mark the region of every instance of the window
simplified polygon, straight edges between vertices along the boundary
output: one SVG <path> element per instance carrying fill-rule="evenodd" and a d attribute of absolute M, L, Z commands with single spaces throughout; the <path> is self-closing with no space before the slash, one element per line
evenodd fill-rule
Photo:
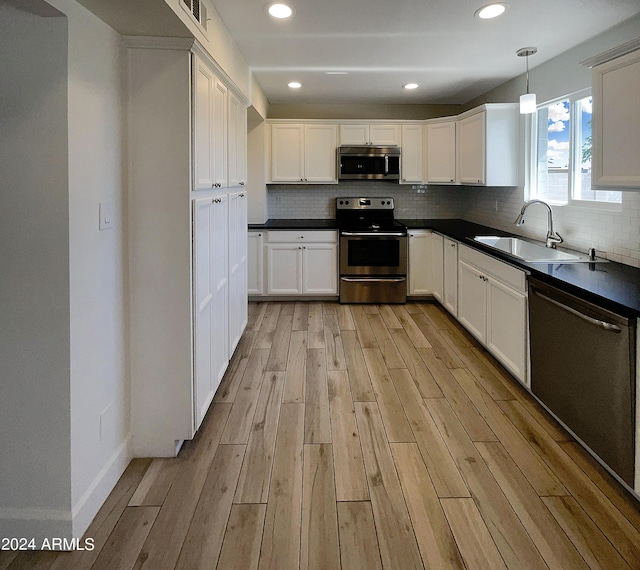
<path fill-rule="evenodd" d="M 534 148 L 535 154 L 532 171 L 530 190 L 531 197 L 557 204 L 578 203 L 621 203 L 621 192 L 596 190 L 591 189 L 591 151 L 592 99 L 590 93 L 584 91 L 539 107 L 534 119 L 534 130 L 536 137 Z"/>

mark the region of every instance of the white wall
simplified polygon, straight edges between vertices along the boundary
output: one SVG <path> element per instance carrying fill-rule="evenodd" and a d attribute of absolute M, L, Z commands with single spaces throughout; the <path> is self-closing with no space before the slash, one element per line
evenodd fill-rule
<path fill-rule="evenodd" d="M 1 91 L 4 108 L 1 116 L 0 165 L 3 186 L 0 225 L 3 258 L 0 343 L 3 395 L 0 399 L 0 421 L 3 428 L 0 469 L 0 536 L 80 537 L 130 460 L 128 441 L 129 431 L 126 296 L 125 152 L 124 57 L 119 36 L 72 0 L 49 0 L 66 17 L 40 18 L 0 4 Z M 110 202 L 114 216 L 114 229 L 98 232 L 98 202 Z"/>
<path fill-rule="evenodd" d="M 0 400 L 0 537 L 37 536 L 54 528 L 66 533 L 70 531 L 70 412 L 69 389 L 70 382 L 69 259 L 69 223 L 67 125 L 67 23 L 65 17 L 42 18 L 0 3 L 0 98 L 2 105 L 0 116 L 0 324 L 0 382 L 3 391 Z"/>
<path fill-rule="evenodd" d="M 75 535 L 83 532 L 129 462 L 129 389 L 127 351 L 127 278 L 126 168 L 127 160 L 126 135 L 126 53 L 119 34 L 72 0 L 50 0 L 51 4 L 67 15 L 69 26 L 69 80 L 68 84 L 69 164 L 69 253 L 71 340 L 71 488 Z M 99 202 L 110 204 L 113 218 L 113 229 L 99 231 Z"/>

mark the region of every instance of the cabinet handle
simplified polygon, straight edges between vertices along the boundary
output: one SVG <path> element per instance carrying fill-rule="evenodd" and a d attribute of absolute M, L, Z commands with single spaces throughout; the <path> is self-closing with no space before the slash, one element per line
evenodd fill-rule
<path fill-rule="evenodd" d="M 239 197 L 242 198 L 246 195 L 243 194 L 240 194 Z"/>
<path fill-rule="evenodd" d="M 456 244 L 455 243 L 451 243 L 450 246 L 451 247 L 455 248 L 456 246 Z"/>
<path fill-rule="evenodd" d="M 239 184 L 240 186 L 244 186 L 245 184 L 245 182 L 244 181 L 240 181 Z"/>
<path fill-rule="evenodd" d="M 298 249 L 301 250 L 302 248 L 302 246 L 298 246 Z"/>

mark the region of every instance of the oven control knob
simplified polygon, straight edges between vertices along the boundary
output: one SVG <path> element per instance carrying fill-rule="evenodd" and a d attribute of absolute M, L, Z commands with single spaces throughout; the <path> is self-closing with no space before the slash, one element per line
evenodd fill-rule
<path fill-rule="evenodd" d="M 344 202 L 346 203 L 344 204 L 347 204 L 348 206 L 349 202 L 348 200 Z"/>
<path fill-rule="evenodd" d="M 341 205 L 345 204 L 344 203 L 344 201 L 340 200 L 339 203 Z"/>

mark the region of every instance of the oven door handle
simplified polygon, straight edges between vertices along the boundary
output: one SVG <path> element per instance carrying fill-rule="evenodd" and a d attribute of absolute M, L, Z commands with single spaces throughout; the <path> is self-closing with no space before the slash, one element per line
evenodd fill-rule
<path fill-rule="evenodd" d="M 347 237 L 374 237 L 378 236 L 385 237 L 405 237 L 407 234 L 400 232 L 354 232 L 344 231 L 339 235 Z"/>
<path fill-rule="evenodd" d="M 406 277 L 382 278 L 359 278 L 341 277 L 340 280 L 347 282 L 402 282 L 406 281 Z"/>

